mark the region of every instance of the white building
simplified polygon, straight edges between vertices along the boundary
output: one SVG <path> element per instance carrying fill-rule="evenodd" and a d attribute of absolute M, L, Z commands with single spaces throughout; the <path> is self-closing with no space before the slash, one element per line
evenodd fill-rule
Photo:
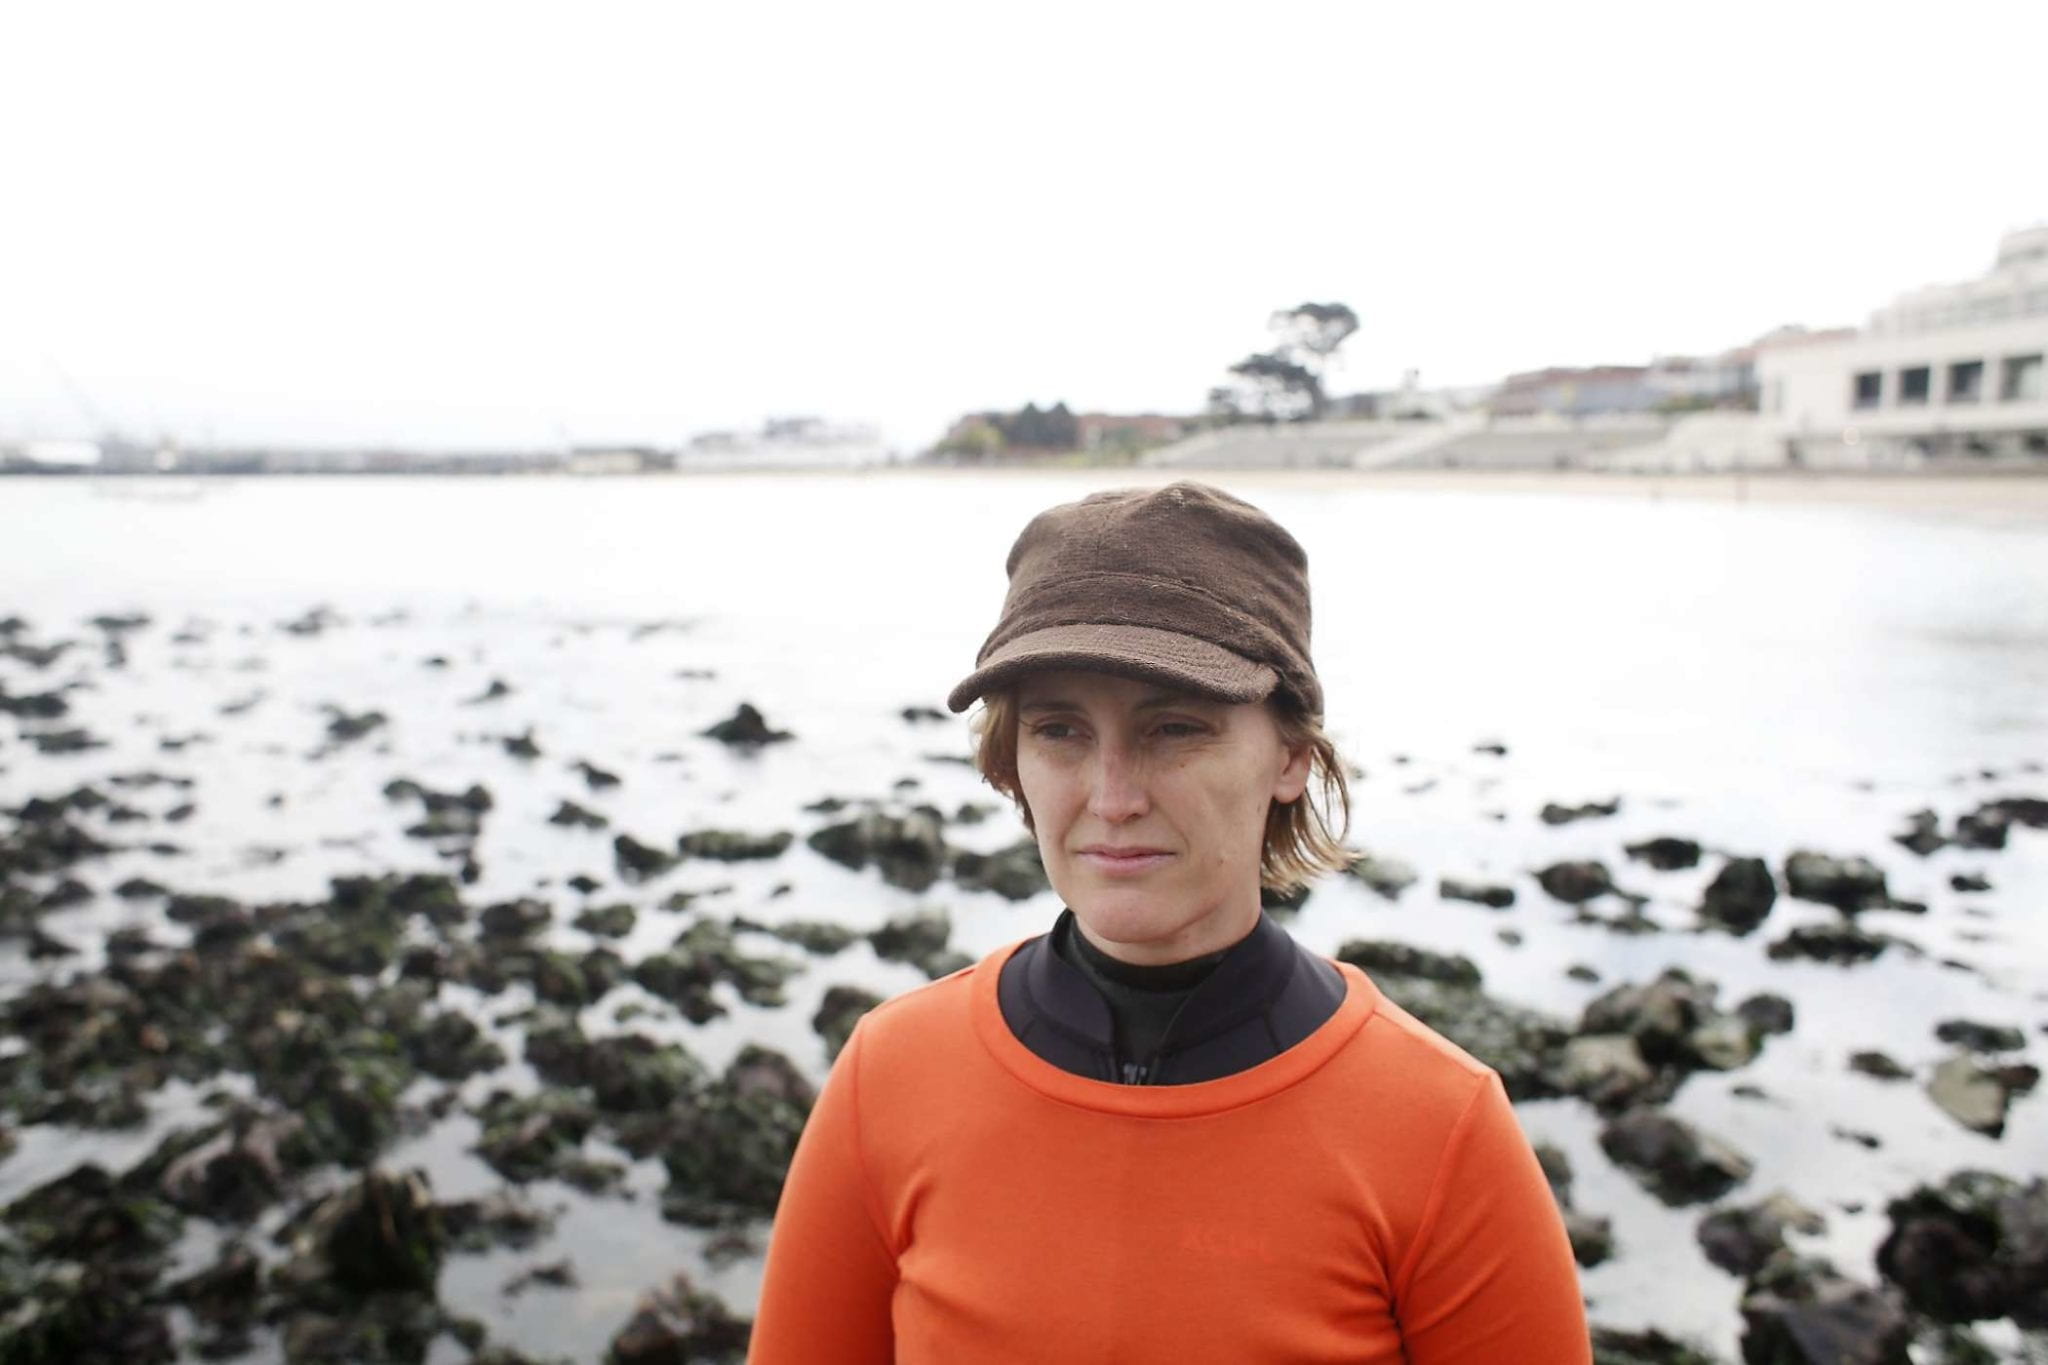
<path fill-rule="evenodd" d="M 1760 343 L 1756 362 L 1763 434 L 1796 463 L 1916 463 L 1927 456 L 2048 456 L 2048 378 L 2044 378 L 2044 356 L 2048 356 L 2048 223 L 2005 234 L 1994 267 L 1979 279 L 1913 290 L 1874 314 L 1861 332 L 1775 335 Z"/>

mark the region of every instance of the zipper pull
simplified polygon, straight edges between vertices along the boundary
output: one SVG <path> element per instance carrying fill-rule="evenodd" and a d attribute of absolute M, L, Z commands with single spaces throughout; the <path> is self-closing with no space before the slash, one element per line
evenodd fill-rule
<path fill-rule="evenodd" d="M 1129 1085 L 1141 1085 L 1146 1083 L 1150 1070 L 1150 1065 L 1134 1062 L 1122 1062 L 1121 1067 L 1122 1083 Z"/>

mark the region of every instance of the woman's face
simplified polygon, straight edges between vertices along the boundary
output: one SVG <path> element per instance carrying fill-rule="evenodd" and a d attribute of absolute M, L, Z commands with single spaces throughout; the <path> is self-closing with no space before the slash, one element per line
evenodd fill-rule
<path fill-rule="evenodd" d="M 1017 773 L 1049 878 L 1092 942 L 1112 955 L 1137 964 L 1181 961 L 1229 946 L 1251 930 L 1259 911 L 1259 866 L 1268 805 L 1301 798 L 1307 784 L 1309 752 L 1287 752 L 1268 706 L 1211 701 L 1172 692 L 1153 684 L 1095 672 L 1065 671 L 1029 675 L 1018 687 Z"/>

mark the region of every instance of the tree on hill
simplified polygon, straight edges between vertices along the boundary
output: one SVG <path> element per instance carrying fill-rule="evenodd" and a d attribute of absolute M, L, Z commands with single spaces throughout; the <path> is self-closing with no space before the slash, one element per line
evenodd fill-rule
<path fill-rule="evenodd" d="M 1323 380 L 1342 344 L 1359 328 L 1356 312 L 1343 303 L 1305 303 L 1272 314 L 1268 324 L 1279 340 L 1272 350 L 1254 353 L 1228 368 L 1236 383 L 1210 391 L 1208 408 L 1213 417 L 1227 423 L 1255 417 L 1268 421 L 1321 419 L 1328 405 Z"/>

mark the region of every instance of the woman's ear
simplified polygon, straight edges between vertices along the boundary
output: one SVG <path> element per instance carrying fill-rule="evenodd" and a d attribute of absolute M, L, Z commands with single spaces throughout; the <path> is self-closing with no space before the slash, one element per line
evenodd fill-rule
<path fill-rule="evenodd" d="M 1312 765 L 1312 747 L 1305 743 L 1287 751 L 1287 761 L 1276 777 L 1272 798 L 1282 804 L 1289 804 L 1301 798 L 1305 792 Z"/>

